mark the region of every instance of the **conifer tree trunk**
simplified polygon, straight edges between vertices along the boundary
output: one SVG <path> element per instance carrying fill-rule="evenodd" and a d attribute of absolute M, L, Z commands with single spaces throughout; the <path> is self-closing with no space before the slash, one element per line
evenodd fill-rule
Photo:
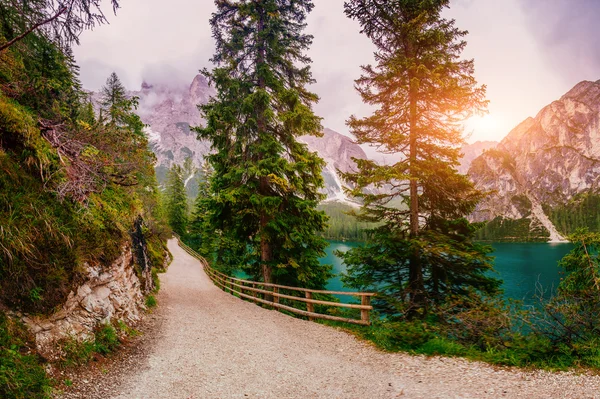
<path fill-rule="evenodd" d="M 272 260 L 272 251 L 268 236 L 265 232 L 266 227 L 270 220 L 266 210 L 262 208 L 260 218 L 261 259 L 263 279 L 264 283 L 272 283 L 272 269 L 270 263 Z M 265 44 L 262 35 L 264 28 L 264 10 L 260 8 L 260 15 L 257 30 L 258 52 L 257 58 L 258 86 L 259 90 L 265 90 L 266 86 L 263 75 L 261 71 L 261 67 L 265 62 Z M 265 110 L 262 108 L 258 110 L 258 116 L 257 123 L 259 132 L 259 136 L 266 131 Z M 268 181 L 266 176 L 259 177 L 259 186 L 262 196 L 268 195 Z M 263 156 L 260 154 L 259 158 Z"/>
<path fill-rule="evenodd" d="M 417 93 L 418 89 L 411 75 L 410 80 L 409 101 L 410 105 L 409 126 L 409 156 L 410 168 L 409 172 L 410 178 L 409 186 L 410 206 L 410 226 L 409 235 L 412 240 L 419 235 L 419 220 L 418 181 L 418 173 L 416 164 L 418 147 L 417 145 L 418 127 L 417 102 Z M 418 308 L 422 307 L 424 300 L 424 287 L 422 267 L 418 248 L 414 248 L 409 259 L 409 294 L 411 304 L 415 304 Z"/>

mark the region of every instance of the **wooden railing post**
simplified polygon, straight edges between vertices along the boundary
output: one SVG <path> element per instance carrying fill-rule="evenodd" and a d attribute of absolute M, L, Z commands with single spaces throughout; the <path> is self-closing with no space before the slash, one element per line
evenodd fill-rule
<path fill-rule="evenodd" d="M 369 309 L 361 309 L 361 320 L 366 323 L 369 323 L 370 321 L 369 313 Z M 366 306 L 370 306 L 370 301 L 371 297 L 367 295 L 365 295 L 361 297 L 361 305 Z"/>
<path fill-rule="evenodd" d="M 273 302 L 278 304 L 279 302 L 279 296 L 277 295 L 273 295 Z M 279 288 L 277 287 L 273 287 L 273 292 L 274 294 L 278 294 L 279 292 Z"/>
<path fill-rule="evenodd" d="M 308 313 L 309 312 L 314 313 L 314 304 L 309 302 L 306 303 Z M 306 291 L 305 294 L 306 299 L 312 299 L 312 293 L 308 291 Z M 309 321 L 314 321 L 314 318 L 309 316 Z"/>

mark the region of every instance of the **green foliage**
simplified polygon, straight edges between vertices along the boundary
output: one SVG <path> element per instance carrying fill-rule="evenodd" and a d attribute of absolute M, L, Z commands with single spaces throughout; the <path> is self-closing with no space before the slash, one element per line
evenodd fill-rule
<path fill-rule="evenodd" d="M 135 219 L 141 216 L 146 219 L 148 239 L 155 259 L 162 261 L 165 257 L 160 252 L 166 238 L 163 216 L 157 197 L 158 191 L 153 170 L 154 157 L 149 150 L 143 124 L 135 113 L 136 99 L 127 99 L 121 91 L 108 108 L 109 119 L 97 118 L 92 105 L 77 78 L 78 69 L 68 45 L 81 30 L 103 21 L 103 15 L 97 12 L 97 0 L 78 0 L 70 3 L 68 14 L 54 20 L 59 25 L 41 27 L 13 42 L 26 28 L 49 12 L 66 12 L 66 8 L 47 1 L 35 0 L 19 4 L 7 2 L 0 3 L 0 303 L 29 312 L 48 313 L 64 302 L 73 285 L 81 279 L 84 263 L 107 265 L 119 256 Z M 0 397 L 5 398 L 49 398 L 50 383 L 23 327 L 0 314 Z M 76 363 L 97 353 L 105 354 L 116 349 L 121 340 L 112 326 L 103 326 L 97 330 L 95 340 L 90 343 L 67 343 L 66 350 Z M 113 74 L 108 85 L 117 85 L 119 79 Z"/>
<path fill-rule="evenodd" d="M 462 38 L 468 33 L 455 28 L 454 21 L 441 18 L 442 10 L 449 5 L 449 0 L 438 0 L 425 2 L 369 0 L 352 0 L 345 3 L 346 16 L 358 21 L 362 30 L 376 45 L 376 65 L 363 66 L 363 74 L 356 82 L 356 87 L 364 102 L 375 107 L 373 114 L 361 119 L 352 116 L 347 123 L 358 142 L 371 144 L 386 152 L 403 154 L 394 165 L 381 165 L 369 160 L 357 160 L 358 172 L 344 174 L 344 178 L 352 184 L 351 194 L 363 200 L 363 206 L 358 214 L 359 220 L 380 224 L 371 233 L 366 245 L 341 254 L 349 269 L 344 281 L 354 288 L 375 290 L 379 293 L 375 305 L 384 314 L 399 318 L 426 318 L 431 312 L 441 317 L 441 306 L 455 295 L 493 295 L 497 293 L 500 282 L 487 274 L 492 268 L 488 253 L 492 250 L 473 241 L 476 228 L 465 219 L 483 196 L 466 177 L 456 171 L 462 137 L 462 121 L 474 112 L 482 112 L 487 104 L 484 87 L 478 87 L 474 77 L 473 60 L 459 60 L 466 43 Z M 372 187 L 387 189 L 373 192 Z"/>
<path fill-rule="evenodd" d="M 329 203 L 322 203 L 316 208 L 322 211 L 328 216 L 328 224 L 323 234 L 324 237 L 329 240 L 344 240 L 364 242 L 368 239 L 368 234 L 367 230 L 371 229 L 376 226 L 371 223 L 357 221 L 356 217 L 351 214 L 355 209 L 348 205 L 334 202 Z"/>
<path fill-rule="evenodd" d="M 189 225 L 189 232 L 185 239 L 185 243 L 202 256 L 214 263 L 214 254 L 221 246 L 218 240 L 219 235 L 213 228 L 210 221 L 210 213 L 209 209 L 211 201 L 210 182 L 213 172 L 212 168 L 208 162 L 204 162 L 198 173 L 197 178 L 198 192 L 193 206 L 192 215 Z M 215 265 L 218 269 L 222 269 L 219 265 Z"/>
<path fill-rule="evenodd" d="M 148 236 L 166 240 L 153 170 L 154 157 L 149 150 L 142 123 L 134 112 L 136 102 L 123 98 L 112 109 L 122 122 L 99 121 L 77 80 L 76 67 L 70 53 L 63 51 L 37 33 L 32 33 L 18 45 L 0 53 L 0 300 L 9 306 L 32 312 L 48 312 L 65 300 L 74 282 L 79 278 L 84 263 L 108 265 L 119 256 L 135 219 L 141 214 L 149 224 Z M 7 22 L 0 18 L 0 35 L 6 34 Z"/>
<path fill-rule="evenodd" d="M 146 298 L 145 303 L 147 308 L 151 309 L 156 307 L 159 304 L 154 296 L 155 295 L 148 295 Z"/>
<path fill-rule="evenodd" d="M 565 235 L 569 235 L 574 233 L 581 228 L 586 228 L 590 231 L 595 232 L 600 232 L 600 195 L 592 193 L 584 193 L 576 196 L 567 203 L 561 206 L 551 207 L 545 204 L 544 210 L 558 230 Z"/>
<path fill-rule="evenodd" d="M 40 360 L 31 349 L 35 347 L 25 327 L 19 323 L 7 317 L 4 313 L 0 312 L 0 397 L 7 399 L 46 399 L 50 397 L 51 389 L 51 382 L 47 376 Z"/>
<path fill-rule="evenodd" d="M 524 218 L 515 220 L 499 216 L 494 219 L 484 224 L 475 234 L 475 239 L 480 241 L 497 242 L 547 242 L 549 238 L 550 234 L 545 227 L 529 218 Z"/>
<path fill-rule="evenodd" d="M 168 174 L 166 191 L 165 195 L 167 218 L 169 224 L 173 231 L 181 236 L 186 236 L 187 232 L 188 218 L 188 207 L 187 196 L 184 183 L 183 169 L 178 165 L 173 165 Z"/>
<path fill-rule="evenodd" d="M 600 244 L 600 233 L 596 233 L 585 230 L 580 230 L 568 238 L 576 246 L 559 262 L 559 266 L 565 270 L 566 274 L 558 286 L 557 292 L 546 305 L 541 319 L 535 321 L 534 329 L 541 334 L 549 338 L 556 345 L 563 344 L 574 350 L 587 352 L 599 343 L 597 338 L 600 334 L 600 321 L 597 316 L 600 312 L 600 260 L 599 256 Z"/>
<path fill-rule="evenodd" d="M 569 238 L 576 247 L 560 261 L 560 266 L 566 271 L 566 277 L 561 281 L 556 295 L 545 303 L 543 308 L 524 310 L 517 302 L 509 309 L 500 299 L 477 295 L 474 291 L 467 295 L 452 296 L 434 313 L 422 319 L 412 319 L 376 318 L 372 326 L 353 328 L 354 332 L 387 350 L 394 351 L 400 350 L 420 354 L 432 355 L 461 356 L 494 364 L 524 367 L 533 367 L 556 370 L 586 367 L 597 369 L 600 364 L 600 323 L 597 316 L 600 312 L 600 234 L 581 230 Z"/>
<path fill-rule="evenodd" d="M 268 0 L 257 2 L 217 0 L 211 23 L 217 50 L 212 60 L 217 66 L 211 71 L 204 71 L 218 93 L 208 104 L 200 107 L 207 121 L 206 128 L 196 128 L 198 136 L 211 141 L 213 152 L 207 157 L 214 171 L 211 181 L 211 194 L 203 206 L 216 237 L 214 242 L 216 265 L 236 270 L 241 264 L 252 277 L 269 282 L 322 288 L 330 276 L 330 266 L 321 265 L 319 261 L 327 244 L 319 234 L 325 227 L 327 216 L 315 208 L 323 197 L 318 190 L 324 185 L 321 172 L 325 162 L 298 140 L 301 135 L 321 135 L 320 118 L 313 113 L 312 106 L 319 98 L 305 87 L 313 82 L 309 66 L 310 60 L 305 54 L 313 39 L 303 32 L 307 15 L 315 5 L 309 0 L 288 1 Z"/>
<path fill-rule="evenodd" d="M 109 324 L 105 324 L 97 329 L 95 333 L 94 346 L 94 351 L 103 355 L 105 355 L 114 352 L 121 344 L 118 335 L 117 330 L 113 326 Z"/>
<path fill-rule="evenodd" d="M 98 355 L 106 356 L 114 352 L 121 346 L 122 342 L 121 336 L 132 336 L 137 334 L 136 330 L 132 329 L 122 322 L 119 322 L 116 329 L 113 325 L 107 323 L 96 328 L 93 339 L 80 341 L 72 338 L 63 341 L 62 348 L 64 355 L 62 358 L 62 364 L 67 367 L 84 365 L 92 360 Z"/>
<path fill-rule="evenodd" d="M 386 319 L 376 319 L 372 325 L 368 327 L 343 325 L 335 322 L 322 321 L 322 323 L 342 328 L 362 338 L 372 342 L 381 349 L 391 352 L 401 351 L 416 354 L 431 356 L 463 357 L 496 365 L 553 370 L 565 370 L 584 367 L 597 368 L 599 363 L 600 344 L 596 342 L 590 343 L 584 352 L 577 353 L 565 346 L 554 346 L 549 338 L 533 334 L 524 335 L 516 332 L 507 332 L 501 341 L 483 347 L 458 340 L 454 337 L 447 335 L 447 331 L 438 328 L 434 320 L 418 320 L 390 321 Z"/>

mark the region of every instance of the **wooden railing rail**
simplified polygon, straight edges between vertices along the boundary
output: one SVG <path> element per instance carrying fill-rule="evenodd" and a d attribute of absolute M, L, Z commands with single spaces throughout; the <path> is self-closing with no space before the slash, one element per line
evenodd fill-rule
<path fill-rule="evenodd" d="M 316 290 L 306 288 L 294 287 L 235 278 L 213 269 L 204 258 L 184 243 L 177 234 L 174 234 L 178 241 L 180 247 L 189 254 L 200 261 L 206 273 L 216 286 L 235 296 L 307 317 L 311 321 L 315 319 L 323 319 L 361 325 L 370 325 L 370 312 L 373 308 L 370 302 L 375 293 Z M 322 305 L 334 308 L 345 308 L 361 310 L 361 319 L 356 319 L 315 312 L 315 305 Z M 351 304 L 314 299 L 313 294 L 346 295 L 361 298 L 361 304 Z M 302 303 L 306 304 L 306 310 L 280 303 L 280 299 Z M 300 296 L 292 295 L 289 291 L 297 292 Z M 265 298 L 272 298 L 271 301 Z"/>

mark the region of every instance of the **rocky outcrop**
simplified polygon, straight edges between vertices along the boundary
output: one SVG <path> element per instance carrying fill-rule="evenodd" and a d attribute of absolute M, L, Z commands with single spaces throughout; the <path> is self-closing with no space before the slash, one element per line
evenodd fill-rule
<path fill-rule="evenodd" d="M 139 98 L 140 105 L 139 110 L 143 122 L 148 125 L 148 131 L 151 146 L 157 157 L 158 165 L 168 168 L 174 164 L 182 165 L 186 158 L 191 158 L 197 168 L 203 161 L 203 156 L 211 150 L 208 142 L 197 140 L 196 133 L 192 131 L 190 127 L 202 125 L 203 121 L 197 106 L 207 102 L 214 92 L 202 75 L 197 75 L 188 87 L 173 87 L 162 85 L 151 85 L 146 82 L 141 91 L 131 93 Z"/>
<path fill-rule="evenodd" d="M 457 170 L 462 174 L 467 174 L 473 160 L 478 157 L 487 150 L 495 148 L 499 143 L 495 141 L 478 141 L 472 144 L 468 144 L 464 145 L 461 149 L 462 156 L 460 159 L 460 164 Z"/>
<path fill-rule="evenodd" d="M 349 201 L 343 190 L 344 184 L 341 179 L 338 171 L 345 173 L 356 171 L 356 162 L 352 159 L 368 159 L 363 149 L 349 138 L 330 129 L 325 128 L 322 137 L 310 136 L 304 136 L 300 137 L 300 141 L 306 143 L 311 151 L 315 151 L 324 159 L 327 164 L 324 168 L 322 173 L 325 183 L 325 193 L 327 196 L 327 200 L 345 202 Z"/>
<path fill-rule="evenodd" d="M 542 204 L 551 207 L 565 204 L 577 194 L 600 191 L 600 82 L 583 81 L 558 100 L 542 109 L 535 118 L 528 118 L 508 134 L 495 149 L 487 151 L 473 161 L 468 173 L 478 188 L 491 193 L 486 200 L 479 204 L 473 216 L 476 221 L 489 220 L 502 216 L 514 219 L 535 218 L 547 228 L 554 240 L 562 239 L 542 209 Z"/>
<path fill-rule="evenodd" d="M 59 355 L 56 343 L 64 339 L 75 339 L 80 340 L 93 338 L 94 329 L 102 324 L 119 320 L 123 321 L 128 325 L 135 325 L 141 318 L 141 313 L 144 308 L 144 298 L 140 281 L 134 270 L 134 255 L 130 247 L 126 247 L 119 258 L 109 267 L 86 265 L 87 275 L 84 282 L 70 293 L 66 302 L 59 311 L 49 317 L 27 316 L 21 316 L 23 321 L 34 335 L 39 353 L 48 359 L 54 359 Z"/>

